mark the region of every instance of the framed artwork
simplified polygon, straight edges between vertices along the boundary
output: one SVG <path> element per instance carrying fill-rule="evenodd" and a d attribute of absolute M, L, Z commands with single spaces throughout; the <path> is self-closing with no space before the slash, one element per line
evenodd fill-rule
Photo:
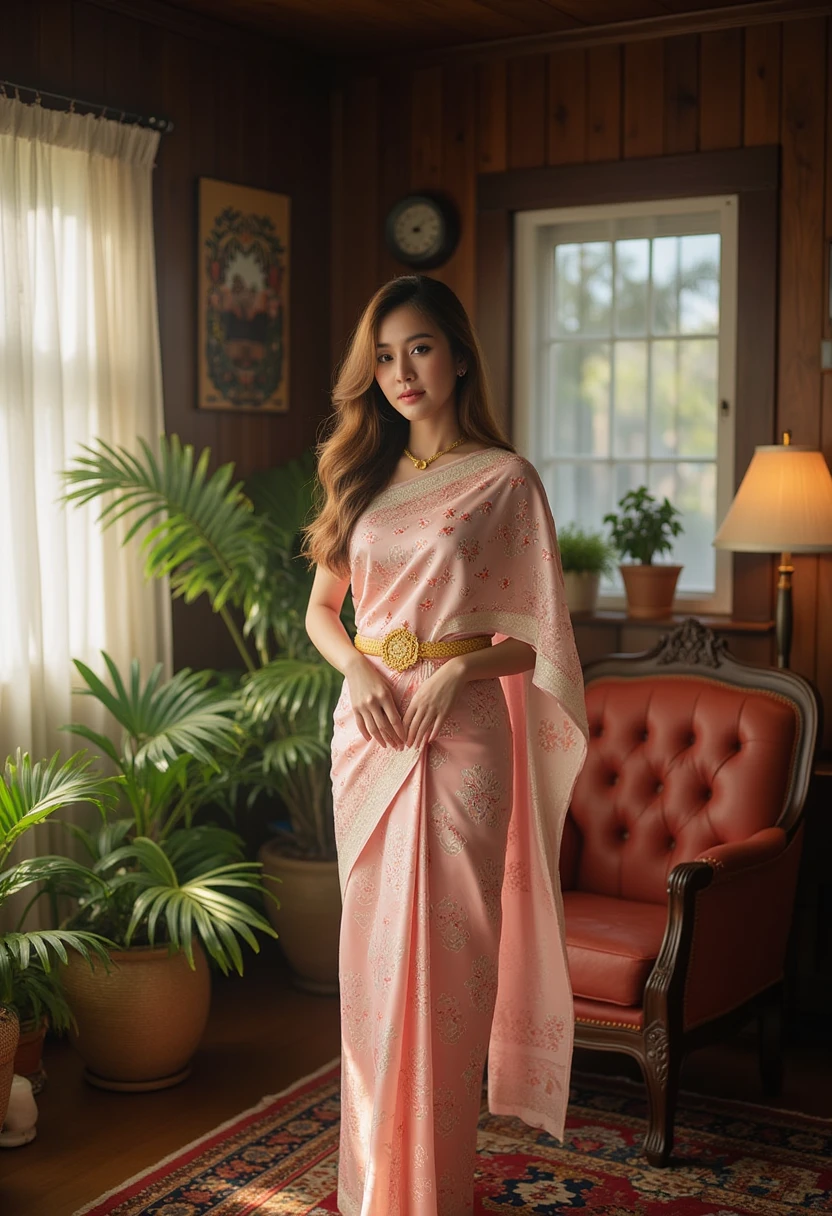
<path fill-rule="evenodd" d="M 289 291 L 290 197 L 202 177 L 199 181 L 198 218 L 199 263 L 198 400 L 199 408 L 243 412 L 286 412 L 289 408 Z"/>

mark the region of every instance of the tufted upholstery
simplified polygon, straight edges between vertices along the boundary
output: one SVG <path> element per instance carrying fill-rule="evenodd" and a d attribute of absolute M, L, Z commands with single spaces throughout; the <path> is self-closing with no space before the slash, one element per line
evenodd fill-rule
<path fill-rule="evenodd" d="M 564 839 L 561 873 L 565 888 L 621 899 L 666 905 L 668 873 L 679 863 L 702 857 L 718 846 L 741 841 L 777 823 L 785 804 L 799 722 L 792 702 L 772 692 L 739 688 L 692 676 L 624 678 L 599 678 L 588 684 L 586 693 L 590 738 L 588 757 L 575 789 Z"/>

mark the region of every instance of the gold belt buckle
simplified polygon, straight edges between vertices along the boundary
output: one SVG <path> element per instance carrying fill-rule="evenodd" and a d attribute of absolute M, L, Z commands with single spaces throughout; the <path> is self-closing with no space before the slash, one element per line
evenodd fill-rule
<path fill-rule="evenodd" d="M 407 628 L 396 628 L 383 637 L 381 656 L 389 668 L 402 672 L 407 670 L 416 664 L 419 656 L 419 641 L 416 635 Z"/>

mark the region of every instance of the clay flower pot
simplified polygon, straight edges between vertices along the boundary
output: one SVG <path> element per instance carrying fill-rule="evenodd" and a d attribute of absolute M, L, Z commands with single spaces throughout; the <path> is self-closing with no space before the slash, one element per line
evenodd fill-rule
<path fill-rule="evenodd" d="M 638 619 L 658 619 L 672 615 L 676 585 L 683 566 L 631 564 L 621 564 L 619 568 L 625 585 L 629 616 Z"/>
<path fill-rule="evenodd" d="M 24 1023 L 20 1030 L 20 1035 L 14 1059 L 14 1073 L 29 1080 L 34 1094 L 40 1093 L 45 1086 L 46 1076 L 42 1060 L 43 1045 L 48 1025 L 45 1016 L 38 1026 L 33 1023 Z"/>
<path fill-rule="evenodd" d="M 63 971 L 64 989 L 79 1029 L 72 1034 L 73 1044 L 85 1062 L 85 1078 L 100 1088 L 125 1091 L 146 1091 L 170 1087 L 185 1079 L 190 1073 L 191 1061 L 204 1032 L 210 1005 L 210 972 L 201 946 L 194 944 L 196 969 L 192 971 L 183 953 L 169 954 L 167 948 L 136 948 L 111 952 L 113 966 L 109 974 L 97 959 L 93 968 L 75 953 Z"/>
<path fill-rule="evenodd" d="M 263 864 L 265 874 L 279 878 L 281 883 L 272 887 L 281 904 L 280 909 L 267 900 L 267 914 L 278 934 L 278 940 L 293 971 L 295 985 L 304 990 L 326 995 L 338 993 L 338 961 L 341 901 L 337 861 L 293 859 L 282 855 L 277 841 L 269 841 L 259 850 L 259 859 Z"/>

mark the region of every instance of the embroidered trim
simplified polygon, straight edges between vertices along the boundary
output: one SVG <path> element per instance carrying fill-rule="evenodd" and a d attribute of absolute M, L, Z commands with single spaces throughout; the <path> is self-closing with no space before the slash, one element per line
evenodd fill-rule
<path fill-rule="evenodd" d="M 428 754 L 415 748 L 407 748 L 401 751 L 396 751 L 386 760 L 382 779 L 373 785 L 358 814 L 350 826 L 347 834 L 340 844 L 338 850 L 339 879 L 343 898 L 351 870 L 378 821 L 383 810 L 387 807 L 423 754 Z"/>
<path fill-rule="evenodd" d="M 404 482 L 391 485 L 381 491 L 368 505 L 365 514 L 369 514 L 378 509 L 395 505 L 399 505 L 424 496 L 426 486 L 432 490 L 446 479 L 452 480 L 455 475 L 455 470 L 464 465 L 468 466 L 466 473 L 486 468 L 495 463 L 499 464 L 499 456 L 518 459 L 515 453 L 502 449 L 490 448 L 462 456 L 445 466 L 439 467 L 421 477 L 415 477 Z"/>

